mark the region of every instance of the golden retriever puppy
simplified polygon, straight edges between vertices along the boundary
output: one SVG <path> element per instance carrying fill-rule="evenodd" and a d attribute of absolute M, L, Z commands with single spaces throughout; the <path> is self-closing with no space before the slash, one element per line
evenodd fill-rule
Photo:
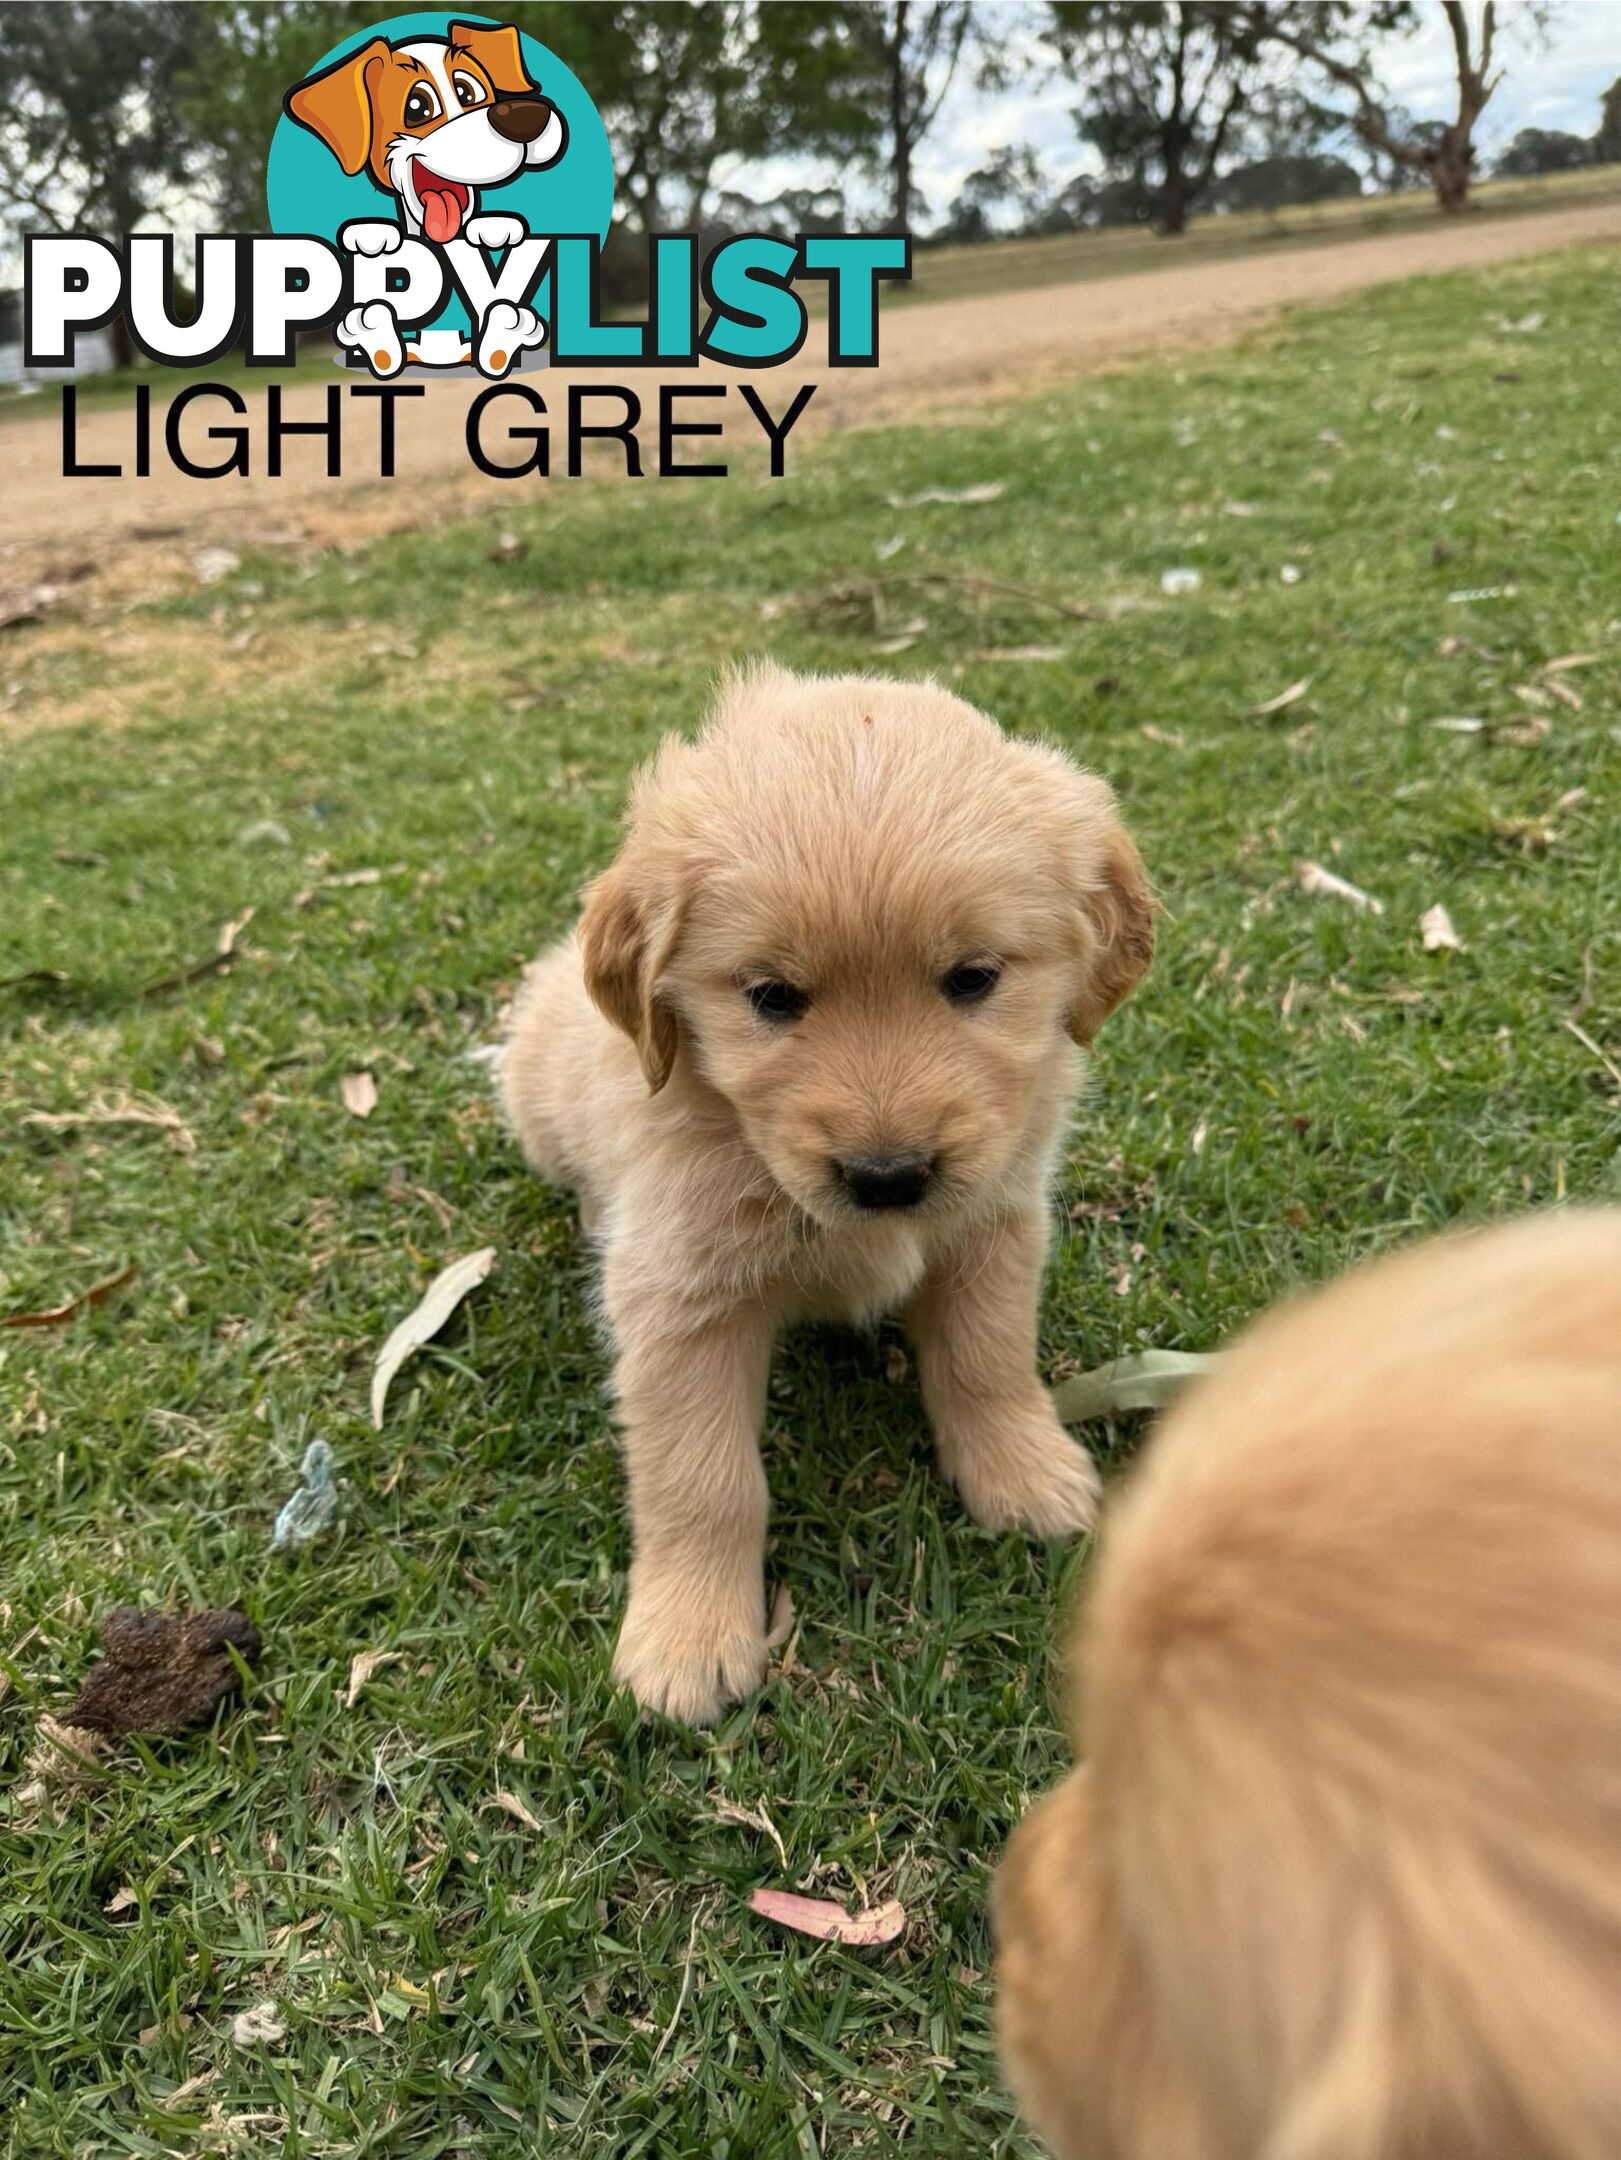
<path fill-rule="evenodd" d="M 766 1485 L 758 1450 L 773 1336 L 793 1318 L 905 1315 L 943 1468 L 978 1521 L 1056 1536 L 1091 1524 L 1099 1484 L 1089 1459 L 1060 1426 L 1035 1370 L 1036 1314 L 1046 1243 L 1046 1192 L 1080 1076 L 1080 1051 L 1150 962 L 1153 916 L 1142 869 L 1107 786 L 1053 749 L 1009 739 L 983 714 L 935 686 L 757 670 L 730 678 L 696 742 L 669 738 L 637 781 L 620 856 L 589 889 L 579 930 L 530 969 L 514 1012 L 503 1076 L 506 1109 L 532 1165 L 579 1190 L 583 1218 L 600 1242 L 629 1482 L 635 1553 L 614 1672 L 646 1706 L 697 1723 L 756 1686 L 763 1672 Z"/>
<path fill-rule="evenodd" d="M 1086 1763 L 1033 1812 L 1014 1839 L 996 1885 L 1001 2043 L 1015 2088 L 1064 2160 L 1611 2160 L 1621 2149 L 1621 1213 L 1555 1216 L 1421 1246 L 1266 1318 L 1167 1419 L 1109 1522 L 1077 1649 Z"/>

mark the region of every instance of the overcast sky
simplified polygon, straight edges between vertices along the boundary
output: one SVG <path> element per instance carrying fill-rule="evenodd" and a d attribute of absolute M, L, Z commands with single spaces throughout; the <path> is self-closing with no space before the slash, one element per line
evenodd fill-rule
<path fill-rule="evenodd" d="M 1507 74 L 1477 129 L 1477 139 L 1487 160 L 1521 128 L 1531 126 L 1590 135 L 1597 126 L 1600 93 L 1621 74 L 1621 0 L 1557 0 L 1545 39 L 1531 34 L 1525 0 L 1500 0 L 1499 49 Z M 1014 57 L 1030 61 L 1016 85 L 995 94 L 979 88 L 965 69 L 916 160 L 916 178 L 935 221 L 946 212 L 964 177 L 1003 144 L 1028 144 L 1056 186 L 1097 162 L 1078 141 L 1071 113 L 1077 99 L 1072 85 L 1043 78 L 1051 57 L 1026 30 L 1015 39 Z M 1455 91 L 1452 44 L 1438 0 L 1419 0 L 1421 26 L 1409 36 L 1388 39 L 1381 50 L 1381 75 L 1392 99 L 1420 118 L 1448 116 Z M 828 164 L 786 157 L 722 169 L 717 182 L 766 201 L 787 186 L 824 183 L 838 176 Z M 869 207 L 871 194 L 859 183 L 849 189 L 852 206 Z M 1032 10 L 1008 0 L 1004 11 L 1027 24 Z M 979 0 L 986 14 L 1004 8 L 1004 0 Z M 1464 0 L 1472 21 L 1478 23 L 1480 0 Z"/>

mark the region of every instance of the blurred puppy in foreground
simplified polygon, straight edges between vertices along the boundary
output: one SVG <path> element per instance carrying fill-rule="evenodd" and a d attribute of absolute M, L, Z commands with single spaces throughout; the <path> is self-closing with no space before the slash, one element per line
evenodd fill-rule
<path fill-rule="evenodd" d="M 1621 1213 L 1551 1217 L 1431 1244 L 1378 1264 L 1265 1319 L 1167 1419 L 1109 1522 L 1078 1645 L 1081 1767 L 1038 1807 L 1015 1836 L 996 1886 L 1001 2042 L 1009 2074 L 1031 2115 L 1064 2160 L 1611 2160 L 1621 2149 Z"/>
<path fill-rule="evenodd" d="M 1089 1457 L 1062 1428 L 1036 1373 L 1036 1315 L 1048 1232 L 1047 1192 L 1082 1074 L 1081 1051 L 1150 962 L 1153 912 L 1142 867 L 1106 784 L 1049 747 L 1006 738 L 991 719 L 936 686 L 860 678 L 799 678 L 769 667 L 730 678 L 697 741 L 668 740 L 637 781 L 622 852 L 589 890 L 578 931 L 534 964 L 515 1008 L 503 1078 L 508 1113 L 532 1164 L 580 1191 L 582 1216 L 600 1243 L 636 1543 L 615 1673 L 647 1707 L 699 1722 L 757 1685 L 764 1669 L 766 1484 L 758 1450 L 773 1336 L 795 1318 L 905 1318 L 942 1467 L 978 1521 L 1056 1536 L 1091 1524 L 1099 1485 Z"/>

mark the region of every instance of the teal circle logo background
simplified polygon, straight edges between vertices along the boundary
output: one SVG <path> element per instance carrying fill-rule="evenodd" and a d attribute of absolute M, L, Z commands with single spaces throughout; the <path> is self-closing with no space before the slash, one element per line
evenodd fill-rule
<path fill-rule="evenodd" d="M 560 112 L 568 130 L 567 148 L 554 166 L 528 171 L 481 194 L 480 209 L 519 214 L 533 235 L 590 234 L 604 240 L 611 220 L 614 191 L 613 158 L 606 131 L 589 93 L 562 59 L 525 32 L 520 43 L 529 78 Z M 376 185 L 366 170 L 349 177 L 325 143 L 282 111 L 277 120 L 267 167 L 267 204 L 272 232 L 312 235 L 336 243 L 341 226 L 353 220 L 398 221 L 397 199 Z M 485 18 L 465 9 L 420 11 L 389 17 L 338 42 L 306 71 L 312 76 L 380 36 L 395 46 L 416 37 L 446 37 L 453 21 L 499 26 L 502 18 Z M 467 329 L 466 310 L 454 294 L 436 325 Z M 535 304 L 542 314 L 549 313 L 549 270 L 536 292 Z"/>

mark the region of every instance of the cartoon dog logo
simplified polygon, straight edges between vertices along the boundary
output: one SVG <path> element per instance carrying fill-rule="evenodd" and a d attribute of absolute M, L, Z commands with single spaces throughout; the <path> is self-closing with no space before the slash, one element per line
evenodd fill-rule
<path fill-rule="evenodd" d="M 557 162 L 567 147 L 566 122 L 525 71 L 520 35 L 513 26 L 452 22 L 446 36 L 414 36 L 394 46 L 381 36 L 296 85 L 283 100 L 287 116 L 326 143 L 348 177 L 365 171 L 379 190 L 395 198 L 398 220 L 351 220 L 339 237 L 354 254 L 393 254 L 407 236 L 446 246 L 461 238 L 481 248 L 507 248 L 528 237 L 526 222 L 515 213 L 481 211 L 480 193 Z M 360 349 L 378 374 L 396 373 L 406 357 L 395 313 L 383 300 L 351 309 L 335 327 L 339 344 Z M 479 327 L 481 369 L 499 373 L 515 350 L 544 342 L 545 325 L 529 308 L 498 300 Z M 454 358 L 468 357 L 463 343 Z"/>

